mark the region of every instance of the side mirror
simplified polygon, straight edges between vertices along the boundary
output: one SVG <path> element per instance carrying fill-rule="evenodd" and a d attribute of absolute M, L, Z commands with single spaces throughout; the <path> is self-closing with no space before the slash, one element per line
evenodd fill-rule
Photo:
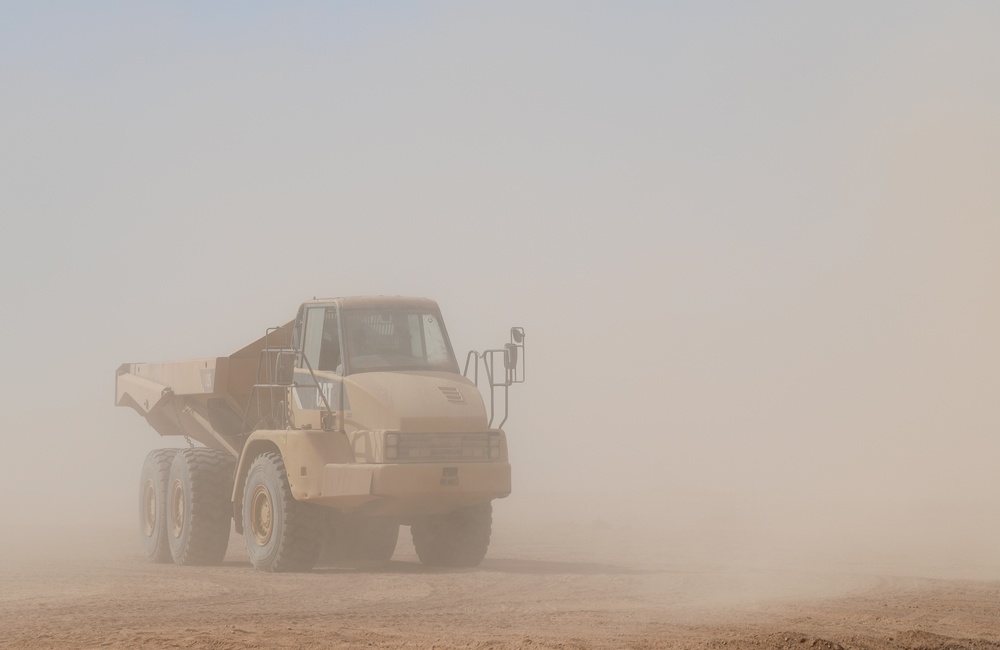
<path fill-rule="evenodd" d="M 504 345 L 504 360 L 507 373 L 506 381 L 508 385 L 515 383 L 520 383 L 524 381 L 524 370 L 525 358 L 524 347 L 525 335 L 523 327 L 512 327 L 510 330 L 510 342 Z"/>
<path fill-rule="evenodd" d="M 515 343 L 507 343 L 504 347 L 504 362 L 506 370 L 510 371 L 517 369 L 518 355 L 518 345 Z"/>

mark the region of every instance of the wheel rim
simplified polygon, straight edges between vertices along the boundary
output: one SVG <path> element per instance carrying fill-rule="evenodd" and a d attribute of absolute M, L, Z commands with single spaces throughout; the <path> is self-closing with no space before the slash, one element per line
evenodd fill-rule
<path fill-rule="evenodd" d="M 169 515 L 172 533 L 175 538 L 179 538 L 183 529 L 184 523 L 185 497 L 183 487 L 180 481 L 175 481 L 172 486 L 169 511 Z"/>
<path fill-rule="evenodd" d="M 273 507 L 270 495 L 266 487 L 259 484 L 255 489 L 251 498 L 250 511 L 250 526 L 253 537 L 258 546 L 265 546 L 270 539 L 273 528 Z"/>
<path fill-rule="evenodd" d="M 142 503 L 143 521 L 143 528 L 147 537 L 152 536 L 155 528 L 157 506 L 156 501 L 155 487 L 152 480 L 148 480 L 145 484 L 143 491 Z"/>

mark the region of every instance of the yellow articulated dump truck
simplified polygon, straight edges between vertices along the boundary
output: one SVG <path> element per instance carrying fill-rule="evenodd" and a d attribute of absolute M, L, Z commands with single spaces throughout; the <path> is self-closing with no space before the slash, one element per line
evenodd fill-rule
<path fill-rule="evenodd" d="M 134 408 L 160 435 L 186 437 L 186 448 L 156 450 L 147 455 L 140 478 L 139 525 L 146 556 L 153 561 L 192 565 L 220 563 L 226 553 L 232 522 L 243 536 L 252 565 L 262 571 L 307 571 L 319 563 L 367 563 L 388 561 L 394 553 L 401 525 L 409 525 L 419 559 L 426 565 L 476 567 L 487 553 L 492 527 L 492 500 L 510 495 L 511 479 L 505 432 L 509 387 L 524 380 L 524 330 L 512 327 L 509 342 L 497 349 L 469 352 L 461 372 L 437 304 L 429 299 L 397 297 L 349 297 L 305 302 L 292 322 L 266 330 L 266 335 L 228 356 L 179 362 L 123 364 L 116 372 L 116 405 Z"/>

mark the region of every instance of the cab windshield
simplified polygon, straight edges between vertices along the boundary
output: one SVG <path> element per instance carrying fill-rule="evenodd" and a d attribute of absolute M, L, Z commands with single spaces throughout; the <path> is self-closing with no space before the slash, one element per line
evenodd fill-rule
<path fill-rule="evenodd" d="M 457 364 L 439 314 L 407 310 L 344 310 L 342 314 L 349 369 L 351 373 L 359 372 L 393 370 L 428 370 L 457 372 Z"/>

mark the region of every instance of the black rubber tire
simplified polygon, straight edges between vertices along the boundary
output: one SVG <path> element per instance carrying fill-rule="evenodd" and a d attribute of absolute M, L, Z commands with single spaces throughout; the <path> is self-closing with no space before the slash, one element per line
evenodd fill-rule
<path fill-rule="evenodd" d="M 190 448 L 177 451 L 171 466 L 166 493 L 166 528 L 170 551 L 175 563 L 182 565 L 213 565 L 221 563 L 226 553 L 231 529 L 232 509 L 231 497 L 236 459 L 225 451 L 206 448 Z"/>
<path fill-rule="evenodd" d="M 145 460 L 140 474 L 139 497 L 139 527 L 144 553 L 151 562 L 160 563 L 167 563 L 172 561 L 167 535 L 166 514 L 166 490 L 171 463 L 178 449 L 160 449 L 149 452 Z"/>
<path fill-rule="evenodd" d="M 317 562 L 322 542 L 324 509 L 313 504 L 296 501 L 292 495 L 283 461 L 279 453 L 270 452 L 259 455 L 250 466 L 245 483 L 243 507 L 244 536 L 250 561 L 256 569 L 269 572 L 310 571 Z"/>
<path fill-rule="evenodd" d="M 470 567 L 478 566 L 486 555 L 490 541 L 492 522 L 492 503 L 485 503 L 443 515 L 427 517 L 414 522 L 411 526 L 411 533 L 415 549 L 422 563 L 429 566 Z"/>
<path fill-rule="evenodd" d="M 319 561 L 321 565 L 365 567 L 377 566 L 388 562 L 394 554 L 398 539 L 400 524 L 384 519 L 343 515 L 339 513 L 331 513 L 324 525 L 324 539 Z"/>

